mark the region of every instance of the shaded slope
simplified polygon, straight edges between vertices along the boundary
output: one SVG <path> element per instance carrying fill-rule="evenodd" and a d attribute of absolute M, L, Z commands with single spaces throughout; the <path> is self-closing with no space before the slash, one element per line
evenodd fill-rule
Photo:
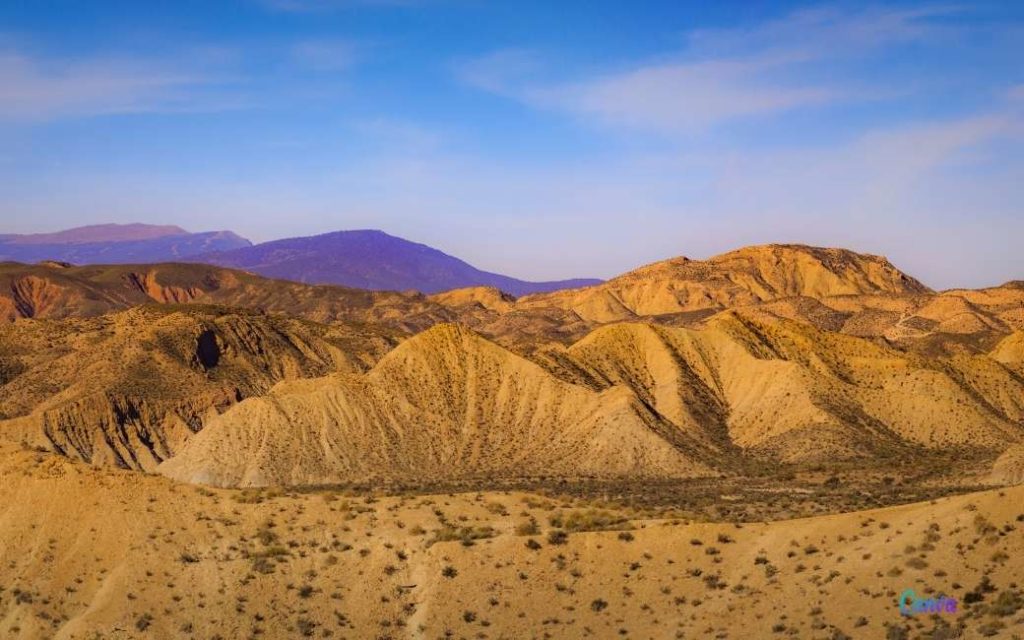
<path fill-rule="evenodd" d="M 185 303 L 218 304 L 301 317 L 319 322 L 350 321 L 376 322 L 391 326 L 417 330 L 454 316 L 446 309 L 418 294 L 367 291 L 334 286 L 313 286 L 268 279 L 243 272 L 201 264 L 170 264 L 69 267 L 58 265 L 28 265 L 7 263 L 0 265 L 0 321 L 21 318 L 61 318 L 88 317 L 150 303 Z"/>
<path fill-rule="evenodd" d="M 220 411 L 247 397 L 266 393 L 277 381 L 336 371 L 364 371 L 397 341 L 385 332 L 344 327 L 325 327 L 308 322 L 221 308 L 150 306 L 96 318 L 59 323 L 28 321 L 0 326 L 0 438 L 46 448 L 96 464 L 149 470 L 177 451 L 184 441 Z"/>

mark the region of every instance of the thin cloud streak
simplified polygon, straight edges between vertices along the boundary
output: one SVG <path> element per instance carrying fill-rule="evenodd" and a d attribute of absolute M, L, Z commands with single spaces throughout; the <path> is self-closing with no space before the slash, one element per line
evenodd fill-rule
<path fill-rule="evenodd" d="M 767 116 L 786 111 L 825 104 L 840 99 L 845 93 L 835 88 L 792 86 L 760 81 L 759 76 L 773 69 L 773 65 L 751 61 L 714 61 L 694 64 L 648 66 L 626 73 L 561 87 L 530 90 L 530 102 L 564 110 L 609 126 L 679 133 L 696 133 L 735 119 Z"/>
<path fill-rule="evenodd" d="M 699 31 L 689 34 L 689 47 L 669 60 L 636 64 L 631 68 L 575 79 L 546 79 L 539 76 L 546 66 L 540 53 L 524 49 L 499 50 L 457 66 L 457 74 L 464 83 L 479 89 L 521 101 L 533 107 L 566 113 L 596 125 L 674 134 L 696 134 L 738 120 L 767 117 L 798 109 L 877 99 L 890 91 L 840 88 L 840 81 L 824 84 L 801 78 L 800 71 L 846 58 L 864 56 L 884 47 L 932 39 L 951 32 L 951 28 L 931 22 L 958 10 L 949 6 L 914 10 L 869 10 L 849 14 L 835 9 L 804 10 L 777 21 L 750 28 Z"/>
<path fill-rule="evenodd" d="M 831 5 L 798 10 L 782 18 L 748 27 L 694 30 L 687 34 L 687 51 L 691 56 L 708 58 L 743 56 L 777 50 L 800 52 L 807 60 L 828 57 L 857 57 L 884 47 L 936 39 L 957 34 L 960 28 L 939 22 L 945 18 L 969 12 L 971 8 L 961 5 L 934 5 L 911 9 L 872 7 L 852 12 Z"/>
<path fill-rule="evenodd" d="M 114 56 L 68 59 L 27 55 L 18 49 L 0 49 L 0 124 L 7 122 L 35 124 L 64 119 L 115 115 L 209 113 L 266 107 L 300 95 L 294 83 L 290 91 L 279 91 L 274 87 L 299 77 L 312 84 L 323 74 L 333 74 L 350 71 L 362 58 L 364 46 L 354 41 L 342 39 L 307 39 L 293 42 L 240 49 L 220 46 L 192 47 L 165 54 L 158 58 L 142 58 L 125 53 Z M 253 60 L 266 60 L 278 75 L 266 74 L 261 76 L 246 68 Z"/>
<path fill-rule="evenodd" d="M 359 57 L 360 46 L 353 41 L 337 39 L 329 40 L 308 40 L 296 43 L 291 47 L 291 56 L 295 63 L 315 71 L 330 72 L 347 70 L 355 65 Z"/>
<path fill-rule="evenodd" d="M 160 64 L 138 62 L 126 59 L 100 59 L 82 62 L 54 62 L 37 60 L 17 53 L 0 53 L 0 119 L 23 121 L 43 121 L 66 117 L 81 117 L 120 114 L 216 110 L 238 107 L 239 101 L 227 97 L 204 94 L 214 84 L 215 79 L 202 73 L 173 69 Z"/>

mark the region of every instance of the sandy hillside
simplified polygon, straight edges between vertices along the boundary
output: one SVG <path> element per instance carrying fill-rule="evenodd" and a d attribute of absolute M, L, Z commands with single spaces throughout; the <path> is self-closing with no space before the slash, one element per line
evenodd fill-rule
<path fill-rule="evenodd" d="M 0 599 L 0 638 L 612 638 L 925 638 L 1024 637 L 1023 546 L 1024 480 L 1024 287 L 1017 282 L 982 290 L 934 292 L 880 258 L 835 249 L 776 245 L 738 250 L 704 261 L 677 259 L 650 265 L 598 286 L 516 299 L 495 289 L 474 288 L 424 295 L 301 285 L 203 265 L 97 266 L 0 264 Z M 909 587 L 924 595 L 951 594 L 963 604 L 958 614 L 906 619 L 896 612 L 896 596 Z"/>
<path fill-rule="evenodd" d="M 1016 375 L 986 356 L 941 360 L 924 359 L 867 340 L 818 330 L 800 323 L 784 321 L 765 322 L 747 313 L 731 312 L 714 317 L 703 329 L 693 330 L 624 323 L 601 328 L 566 350 L 560 365 L 602 385 L 623 384 L 632 389 L 659 412 L 685 431 L 705 431 L 709 437 L 795 459 L 812 457 L 816 453 L 835 458 L 912 443 L 930 447 L 985 444 L 999 449 L 1021 438 L 1019 424 L 1024 416 L 1024 388 Z"/>
<path fill-rule="evenodd" d="M 883 258 L 839 249 L 828 249 L 794 245 L 766 245 L 741 249 L 702 261 L 676 258 L 642 267 L 597 286 L 574 290 L 529 296 L 521 300 L 521 304 L 535 306 L 558 306 L 570 308 L 585 318 L 601 322 L 630 319 L 635 317 L 709 309 L 723 309 L 794 296 L 820 297 L 842 295 L 881 293 L 910 294 L 930 291 L 925 286 L 900 271 Z"/>
<path fill-rule="evenodd" d="M 782 318 L 811 324 L 821 329 L 889 341 L 922 354 L 984 353 L 1012 332 L 1024 330 L 1024 287 L 1018 281 L 986 289 L 933 292 L 880 257 L 844 250 L 791 245 L 770 245 L 740 249 L 703 261 L 676 258 L 636 269 L 600 285 L 517 298 L 493 288 L 475 287 L 426 296 L 412 292 L 364 291 L 338 286 L 315 286 L 260 277 L 246 272 L 197 264 L 170 264 L 75 267 L 54 263 L 34 265 L 0 263 L 0 319 L 85 317 L 105 314 L 140 304 L 220 304 L 324 322 L 367 322 L 412 334 L 442 322 L 458 321 L 520 354 L 529 356 L 551 343 L 570 345 L 603 323 L 640 320 L 674 326 L 696 327 L 722 310 L 741 308 L 762 313 L 765 318 Z"/>
<path fill-rule="evenodd" d="M 1024 445 L 1016 445 L 1009 448 L 999 456 L 999 458 L 994 462 L 990 480 L 996 484 L 1003 485 L 1011 485 L 1024 484 Z"/>
<path fill-rule="evenodd" d="M 278 381 L 344 371 L 354 372 L 366 369 L 397 342 L 390 331 L 340 325 L 326 326 L 304 321 L 239 310 L 198 306 L 145 306 L 99 317 L 58 322 L 30 320 L 0 327 L 0 439 L 43 446 L 91 463 L 149 470 L 176 452 L 189 436 L 212 417 L 242 399 L 266 393 Z"/>
<path fill-rule="evenodd" d="M 134 472 L 95 470 L 56 456 L 3 448 L 0 453 L 0 634 L 6 638 L 490 638 L 778 638 L 955 637 L 933 631 L 962 625 L 965 637 L 1016 637 L 1024 627 L 1021 554 L 1024 550 L 1024 488 L 998 490 L 873 511 L 764 524 L 692 523 L 514 493 L 470 494 L 369 499 L 330 493 L 288 494 L 208 490 Z M 922 595 L 948 595 L 959 599 L 959 614 L 905 618 L 896 611 L 896 596 L 910 587 Z"/>
<path fill-rule="evenodd" d="M 54 263 L 31 265 L 0 263 L 0 322 L 24 318 L 59 318 L 96 316 L 144 304 L 190 304 L 225 305 L 288 315 L 321 322 L 350 321 L 376 322 L 395 328 L 418 330 L 452 317 L 447 309 L 428 300 L 420 294 L 362 290 L 338 286 L 315 286 L 260 277 L 246 272 L 199 264 L 180 264 L 71 266 Z"/>
<path fill-rule="evenodd" d="M 159 469 L 162 474 L 181 480 L 227 486 L 294 485 L 368 481 L 377 478 L 477 478 L 556 475 L 561 477 L 622 475 L 687 477 L 711 472 L 701 459 L 701 447 L 685 434 L 671 428 L 623 386 L 599 392 L 559 380 L 540 367 L 457 325 L 439 325 L 399 345 L 364 376 L 338 376 L 278 386 L 267 396 L 246 401 L 214 420 Z"/>
<path fill-rule="evenodd" d="M 1024 322 L 1024 290 L 1012 287 L 999 287 L 980 291 L 949 291 L 940 293 L 878 294 L 784 298 L 754 305 L 757 310 L 767 315 L 805 322 L 826 330 L 864 337 L 881 338 L 927 352 L 929 346 L 943 346 L 948 349 L 981 348 L 1020 328 Z"/>
<path fill-rule="evenodd" d="M 1011 367 L 1018 369 L 1024 369 L 1024 331 L 1017 331 L 1003 339 L 992 352 L 992 358 Z"/>
<path fill-rule="evenodd" d="M 318 323 L 248 310 L 194 305 L 147 305 L 92 318 L 53 320 L 30 319 L 0 326 L 0 439 L 44 447 L 93 464 L 149 470 L 180 453 L 163 471 L 179 479 L 225 484 L 293 484 L 362 481 L 373 478 L 504 477 L 515 475 L 680 477 L 734 471 L 738 455 L 767 463 L 910 459 L 952 448 L 986 452 L 993 458 L 1024 438 L 1024 393 L 1016 332 L 994 345 L 989 353 L 921 354 L 882 340 L 853 336 L 746 308 L 718 313 L 694 329 L 636 322 L 600 326 L 567 347 L 552 341 L 524 356 L 461 325 L 442 324 L 413 336 L 377 323 Z"/>
<path fill-rule="evenodd" d="M 208 422 L 159 472 L 179 480 L 230 486 L 325 484 L 386 479 L 555 476 L 560 477 L 686 477 L 732 471 L 731 459 L 740 455 L 791 462 L 823 462 L 850 459 L 880 460 L 921 456 L 920 449 L 983 449 L 996 455 L 1024 438 L 1024 382 L 1008 368 L 987 356 L 963 356 L 933 361 L 866 340 L 781 320 L 765 322 L 734 311 L 717 316 L 699 330 L 621 323 L 600 328 L 567 349 L 549 351 L 543 368 L 458 325 L 439 325 L 403 342 L 364 375 L 337 375 L 280 385 L 266 396 L 249 399 Z"/>

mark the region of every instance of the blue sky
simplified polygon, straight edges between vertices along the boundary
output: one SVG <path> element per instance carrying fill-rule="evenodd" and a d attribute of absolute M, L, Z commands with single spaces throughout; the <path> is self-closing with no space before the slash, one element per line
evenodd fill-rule
<path fill-rule="evenodd" d="M 122 2 L 33 0 L 0 3 L 0 207 L 3 232 L 34 232 L 102 222 L 175 223 L 194 231 L 229 228 L 257 241 L 350 228 L 377 228 L 440 248 L 482 267 L 524 278 L 606 277 L 670 255 L 705 257 L 751 243 L 802 242 L 881 254 L 934 287 L 985 286 L 1024 276 L 1024 2 L 995 3 L 589 2 L 487 2 L 475 0 L 253 0 Z"/>

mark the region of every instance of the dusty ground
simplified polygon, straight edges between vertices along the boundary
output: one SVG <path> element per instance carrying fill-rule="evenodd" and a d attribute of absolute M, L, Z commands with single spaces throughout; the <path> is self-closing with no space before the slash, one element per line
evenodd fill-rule
<path fill-rule="evenodd" d="M 1024 487 L 1002 488 L 1024 478 L 1024 283 L 973 291 L 932 292 L 879 257 L 807 247 L 768 245 L 697 262 L 679 258 L 644 267 L 599 286 L 518 299 L 479 287 L 432 296 L 301 285 L 203 265 L 88 267 L 4 264 L 0 273 L 0 638 L 176 638 L 203 640 L 246 638 L 881 638 L 1024 637 Z M 910 587 L 922 596 L 954 596 L 959 612 L 909 618 L 899 615 L 896 597 Z M 293 490 L 203 488 L 180 479 L 232 486 L 291 485 Z"/>
<path fill-rule="evenodd" d="M 639 512 L 514 492 L 371 498 L 332 492 L 290 493 L 205 489 L 135 472 L 98 470 L 48 454 L 5 447 L 0 453 L 0 638 L 518 638 L 943 638 L 960 626 L 964 637 L 1024 637 L 1024 486 L 877 510 L 768 523 L 710 523 L 639 517 Z M 924 595 L 948 594 L 960 600 L 960 613 L 902 619 L 896 608 L 896 595 L 909 587 Z"/>

